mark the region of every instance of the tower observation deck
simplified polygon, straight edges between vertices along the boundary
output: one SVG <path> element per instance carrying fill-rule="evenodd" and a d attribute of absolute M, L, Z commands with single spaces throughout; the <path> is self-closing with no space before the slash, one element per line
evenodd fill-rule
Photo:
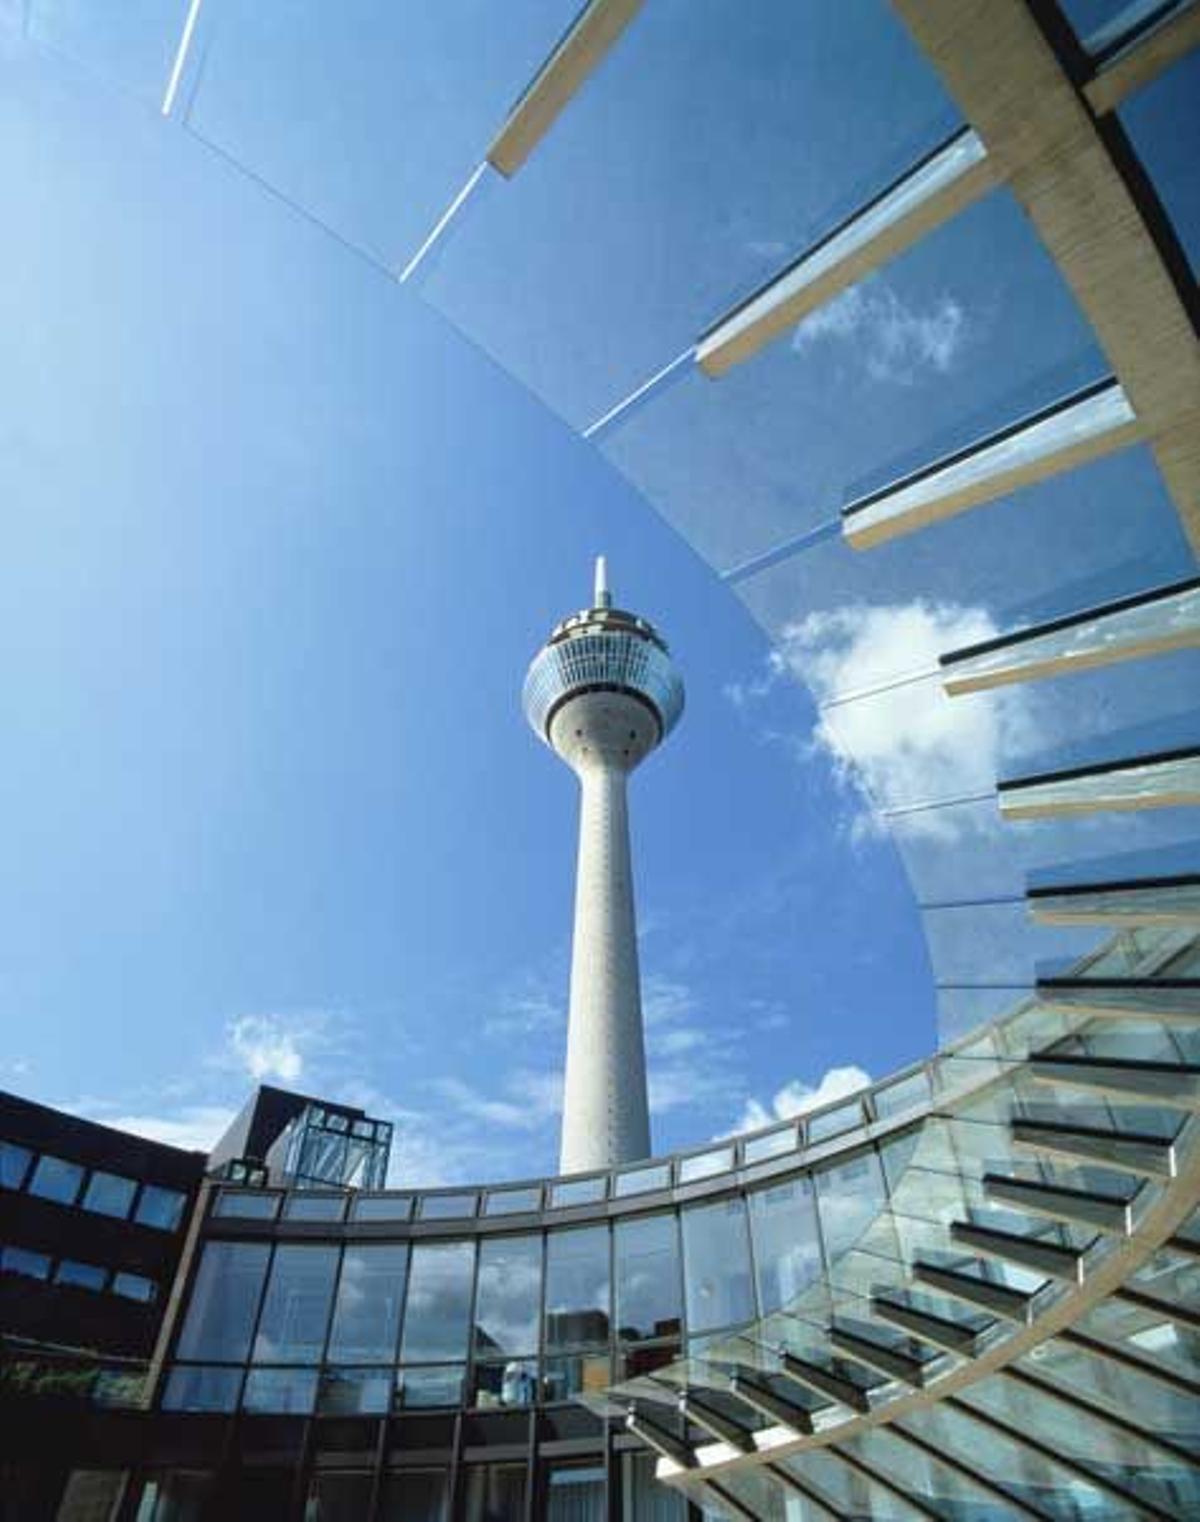
<path fill-rule="evenodd" d="M 604 557 L 597 559 L 593 604 L 560 622 L 531 664 L 524 686 L 523 707 L 532 728 L 574 771 L 580 782 L 580 813 L 566 1074 L 560 1168 L 565 1174 L 633 1162 L 650 1155 L 649 1117 L 626 785 L 628 776 L 671 732 L 683 712 L 684 688 L 663 639 L 646 619 L 612 606 Z"/>

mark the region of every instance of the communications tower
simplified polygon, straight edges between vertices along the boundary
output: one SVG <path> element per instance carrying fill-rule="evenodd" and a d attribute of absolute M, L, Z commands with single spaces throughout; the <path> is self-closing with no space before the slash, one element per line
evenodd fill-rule
<path fill-rule="evenodd" d="M 531 727 L 572 769 L 580 781 L 580 813 L 566 1074 L 560 1164 L 562 1174 L 601 1169 L 650 1156 L 649 1114 L 626 788 L 627 777 L 671 732 L 683 711 L 684 689 L 664 641 L 647 619 L 613 607 L 604 557 L 597 558 L 593 604 L 560 622 L 533 661 L 524 684 L 523 707 Z"/>

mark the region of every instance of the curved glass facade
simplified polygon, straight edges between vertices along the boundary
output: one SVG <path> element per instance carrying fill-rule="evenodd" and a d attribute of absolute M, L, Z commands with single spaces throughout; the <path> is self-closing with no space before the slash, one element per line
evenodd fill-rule
<path fill-rule="evenodd" d="M 641 635 L 617 632 L 588 632 L 569 636 L 542 649 L 532 663 L 523 688 L 523 705 L 532 728 L 545 741 L 552 715 L 561 702 L 575 690 L 615 689 L 633 692 L 648 701 L 658 716 L 663 739 L 680 719 L 684 704 L 683 686 L 670 658 L 656 643 Z"/>

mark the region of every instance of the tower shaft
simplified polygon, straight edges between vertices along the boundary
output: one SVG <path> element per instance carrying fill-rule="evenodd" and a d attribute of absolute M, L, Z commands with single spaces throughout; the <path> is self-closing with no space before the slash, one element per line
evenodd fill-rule
<path fill-rule="evenodd" d="M 604 1168 L 644 1158 L 651 1151 L 625 768 L 617 762 L 598 757 L 576 766 L 581 791 L 572 967 L 560 1171 L 565 1174 Z"/>

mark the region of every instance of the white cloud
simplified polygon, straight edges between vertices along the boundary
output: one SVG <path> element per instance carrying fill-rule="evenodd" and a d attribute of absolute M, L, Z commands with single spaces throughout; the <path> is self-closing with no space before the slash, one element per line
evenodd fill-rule
<path fill-rule="evenodd" d="M 526 977 L 517 987 L 502 993 L 498 1009 L 486 1016 L 483 1022 L 484 1033 L 489 1037 L 507 1039 L 514 1037 L 541 1034 L 566 1028 L 565 1000 L 561 992 L 555 992 L 539 977 Z"/>
<path fill-rule="evenodd" d="M 320 1042 L 323 1032 L 324 1016 L 308 1014 L 294 1015 L 266 1014 L 241 1016 L 231 1022 L 227 1029 L 227 1058 L 256 1082 L 273 1081 L 294 1085 L 301 1077 L 305 1068 L 305 1050 Z"/>
<path fill-rule="evenodd" d="M 211 1105 L 183 1106 L 172 1114 L 159 1115 L 133 1114 L 97 1117 L 105 1124 L 146 1138 L 189 1150 L 209 1152 L 237 1114 L 233 1108 Z"/>
<path fill-rule="evenodd" d="M 681 1020 L 695 1011 L 697 1003 L 693 990 L 681 980 L 656 973 L 650 973 L 642 978 L 642 1004 L 645 1023 L 650 1028 Z"/>
<path fill-rule="evenodd" d="M 767 1105 L 753 1097 L 747 1101 L 741 1119 L 734 1128 L 734 1133 L 759 1129 L 778 1121 L 789 1119 L 853 1094 L 870 1085 L 871 1080 L 866 1071 L 854 1064 L 828 1069 L 815 1087 L 793 1079 L 777 1091 Z"/>
<path fill-rule="evenodd" d="M 535 1129 L 562 1111 L 562 1074 L 537 1072 L 521 1069 L 507 1075 L 503 1085 L 504 1097 L 487 1095 L 453 1076 L 434 1080 L 430 1087 L 440 1098 L 474 1121 L 502 1127 L 523 1130 Z"/>
<path fill-rule="evenodd" d="M 990 789 L 1003 763 L 1034 748 L 1037 737 L 1031 697 L 1019 689 L 947 698 L 936 675 L 940 653 L 992 637 L 998 630 L 986 609 L 917 600 L 906 604 L 879 606 L 856 604 L 810 614 L 782 630 L 777 660 L 807 684 L 823 710 L 812 739 L 817 747 L 832 756 L 844 781 L 857 777 L 880 808 L 942 800 Z M 942 836 L 956 827 L 936 811 L 910 817 L 911 828 Z M 871 814 L 866 809 L 854 822 L 857 829 L 869 827 Z M 856 693 L 858 699 L 830 704 Z"/>
<path fill-rule="evenodd" d="M 846 291 L 801 321 L 792 334 L 792 349 L 799 352 L 821 341 L 851 343 L 867 374 L 879 382 L 910 386 L 922 370 L 945 374 L 951 370 L 968 333 L 964 307 L 947 294 L 923 310 L 909 306 L 881 277 L 871 277 Z"/>

